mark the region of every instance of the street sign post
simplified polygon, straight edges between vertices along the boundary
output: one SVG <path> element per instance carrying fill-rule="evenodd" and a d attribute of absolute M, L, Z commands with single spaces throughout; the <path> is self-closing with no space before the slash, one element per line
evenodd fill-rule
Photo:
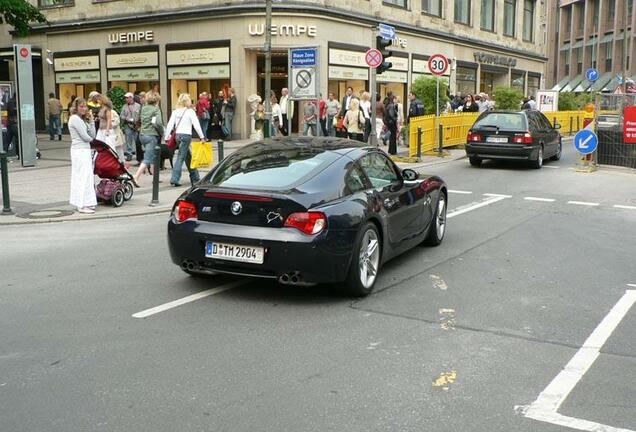
<path fill-rule="evenodd" d="M 448 70 L 449 64 L 448 59 L 444 55 L 440 54 L 434 54 L 429 58 L 428 65 L 429 71 L 435 75 L 436 75 L 436 108 L 435 106 L 436 117 L 435 134 L 437 134 L 439 129 L 437 124 L 439 119 L 439 84 L 440 76 L 444 74 Z M 438 141 L 438 137 L 436 137 L 436 142 Z M 441 145 L 440 147 L 440 153 L 441 151 Z"/>
<path fill-rule="evenodd" d="M 597 69 L 593 68 L 589 68 L 588 70 L 587 68 L 585 75 L 586 79 L 590 82 L 594 82 L 598 80 L 599 76 L 599 72 Z"/>
<path fill-rule="evenodd" d="M 393 40 L 396 36 L 396 32 L 394 27 L 383 23 L 378 24 L 379 35 L 383 38 Z"/>
<path fill-rule="evenodd" d="M 289 56 L 289 68 L 290 72 L 288 86 L 290 90 L 290 96 L 292 100 L 311 100 L 319 98 L 320 91 L 319 82 L 319 49 L 316 47 L 307 47 L 303 48 L 296 48 L 290 49 Z"/>
<path fill-rule="evenodd" d="M 378 49 L 370 49 L 366 52 L 365 57 L 365 61 L 370 68 L 376 68 L 381 65 L 383 61 L 383 57 L 381 53 Z"/>
<path fill-rule="evenodd" d="M 579 152 L 584 155 L 590 154 L 597 150 L 598 142 L 598 138 L 596 134 L 592 131 L 588 129 L 583 129 L 576 133 L 574 139 L 574 143 L 575 149 Z"/>
<path fill-rule="evenodd" d="M 20 149 L 20 156 L 22 167 L 30 167 L 35 166 L 36 156 L 36 142 L 34 98 L 32 60 L 32 56 L 31 45 L 22 45 L 16 44 L 14 47 L 15 71 L 17 86 L 18 137 Z"/>

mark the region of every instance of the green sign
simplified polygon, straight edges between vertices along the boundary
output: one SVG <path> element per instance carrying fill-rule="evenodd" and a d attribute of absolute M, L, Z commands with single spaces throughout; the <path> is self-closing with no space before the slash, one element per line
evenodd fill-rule
<path fill-rule="evenodd" d="M 57 84 L 74 83 L 99 83 L 101 79 L 100 71 L 87 71 L 81 72 L 64 72 L 55 74 L 56 82 Z"/>
<path fill-rule="evenodd" d="M 108 70 L 108 81 L 155 81 L 159 80 L 159 70 L 155 68 L 146 68 L 142 69 L 126 69 Z"/>
<path fill-rule="evenodd" d="M 168 79 L 215 79 L 230 78 L 230 64 L 224 64 L 222 65 L 205 65 L 199 66 L 177 67 L 172 67 L 168 68 Z"/>

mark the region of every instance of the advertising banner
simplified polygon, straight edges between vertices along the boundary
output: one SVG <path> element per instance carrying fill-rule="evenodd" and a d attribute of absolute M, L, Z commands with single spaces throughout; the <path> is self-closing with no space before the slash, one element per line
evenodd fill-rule
<path fill-rule="evenodd" d="M 559 92 L 550 90 L 538 90 L 536 95 L 537 109 L 542 112 L 547 112 L 558 111 L 558 100 Z"/>
<path fill-rule="evenodd" d="M 624 143 L 629 144 L 636 144 L 636 106 L 626 106 L 624 110 L 624 121 L 623 125 L 624 139 Z"/>

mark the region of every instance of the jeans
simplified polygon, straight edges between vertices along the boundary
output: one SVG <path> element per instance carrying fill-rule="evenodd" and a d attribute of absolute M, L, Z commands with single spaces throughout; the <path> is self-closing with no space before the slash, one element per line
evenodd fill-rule
<path fill-rule="evenodd" d="M 49 115 L 49 128 L 50 140 L 54 140 L 55 135 L 61 136 L 62 134 L 62 128 L 61 121 L 59 113 L 58 115 Z"/>
<path fill-rule="evenodd" d="M 316 123 L 309 123 L 305 122 L 304 124 L 304 128 L 303 135 L 305 136 L 309 135 L 308 134 L 309 129 L 311 129 L 312 136 L 317 136 L 317 127 Z"/>
<path fill-rule="evenodd" d="M 321 136 L 328 136 L 327 128 L 326 124 L 327 120 L 328 119 L 324 118 L 320 120 L 320 131 L 319 131 Z"/>
<path fill-rule="evenodd" d="M 199 118 L 199 122 L 203 133 L 206 138 L 208 138 L 208 132 L 207 132 L 210 120 L 209 118 Z"/>
<path fill-rule="evenodd" d="M 191 156 L 190 145 L 192 140 L 192 136 L 187 134 L 176 134 L 176 138 L 178 149 L 177 159 L 172 170 L 171 181 L 170 179 L 171 184 L 178 184 L 181 178 L 183 164 L 185 161 L 189 174 L 191 183 L 193 184 L 199 181 L 200 177 L 198 170 L 190 168 Z"/>
<path fill-rule="evenodd" d="M 140 134 L 139 138 L 142 145 L 144 148 L 143 164 L 144 163 L 149 166 L 155 164 L 155 146 L 158 146 L 159 144 L 160 137 L 155 135 L 150 135 Z"/>
<path fill-rule="evenodd" d="M 135 154 L 136 150 L 136 142 L 138 135 L 138 131 L 135 130 L 128 127 L 124 128 L 126 141 L 125 146 L 125 154 L 130 155 Z"/>
<path fill-rule="evenodd" d="M 270 137 L 275 137 L 277 134 L 277 128 L 274 122 L 272 120 L 270 123 Z"/>
<path fill-rule="evenodd" d="M 329 115 L 328 113 L 327 118 L 327 136 L 332 136 L 333 138 L 336 134 L 336 129 L 334 125 L 333 124 L 334 117 L 336 117 L 336 115 Z"/>
<path fill-rule="evenodd" d="M 230 141 L 232 137 L 232 122 L 234 113 L 232 112 L 226 112 L 224 117 L 223 132 L 227 138 L 224 138 L 228 141 Z"/>

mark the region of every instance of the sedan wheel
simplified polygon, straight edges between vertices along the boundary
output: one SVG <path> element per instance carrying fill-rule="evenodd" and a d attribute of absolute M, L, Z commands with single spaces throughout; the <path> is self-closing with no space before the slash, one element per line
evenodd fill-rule
<path fill-rule="evenodd" d="M 357 246 L 354 250 L 354 253 L 347 281 L 348 290 L 352 295 L 359 296 L 366 296 L 372 291 L 379 272 L 381 251 L 381 241 L 376 226 L 371 223 L 367 223 L 364 227 Z"/>
<path fill-rule="evenodd" d="M 434 215 L 434 220 L 431 222 L 425 243 L 426 245 L 436 246 L 442 243 L 444 237 L 447 217 L 446 215 L 447 211 L 446 200 L 444 193 L 440 191 Z"/>
<path fill-rule="evenodd" d="M 537 158 L 533 163 L 533 167 L 537 169 L 539 169 L 542 167 L 543 163 L 543 147 L 539 147 L 538 152 Z"/>
<path fill-rule="evenodd" d="M 562 152 L 562 144 L 563 143 L 559 142 L 557 150 L 557 153 L 553 156 L 552 156 L 551 160 L 556 161 L 557 161 L 561 158 Z"/>

